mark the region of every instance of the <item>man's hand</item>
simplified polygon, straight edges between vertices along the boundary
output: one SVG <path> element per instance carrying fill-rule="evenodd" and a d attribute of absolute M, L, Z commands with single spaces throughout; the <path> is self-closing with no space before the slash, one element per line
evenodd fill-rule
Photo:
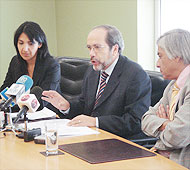
<path fill-rule="evenodd" d="M 160 104 L 160 105 L 156 113 L 158 117 L 162 118 L 169 119 L 169 107 L 167 104 L 166 109 L 166 111 L 163 104 Z"/>
<path fill-rule="evenodd" d="M 50 103 L 55 107 L 60 110 L 66 110 L 70 108 L 70 103 L 63 97 L 58 93 L 56 91 L 50 90 L 48 91 L 43 91 L 42 95 L 45 97 L 42 97 L 42 99 Z"/>
<path fill-rule="evenodd" d="M 96 118 L 84 115 L 81 115 L 77 116 L 71 120 L 68 124 L 68 126 L 82 126 L 95 127 L 96 125 Z"/>
<path fill-rule="evenodd" d="M 169 122 L 170 122 L 169 117 L 169 107 L 167 104 L 166 109 L 166 111 L 163 104 L 160 104 L 160 105 L 157 112 L 156 113 L 157 116 L 161 118 L 167 119 L 160 127 L 158 130 L 161 131 L 163 131 Z"/>

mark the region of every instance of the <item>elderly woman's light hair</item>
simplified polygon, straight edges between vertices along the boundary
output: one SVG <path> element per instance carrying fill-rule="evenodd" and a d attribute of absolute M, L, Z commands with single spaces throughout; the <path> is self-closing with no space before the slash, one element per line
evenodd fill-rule
<path fill-rule="evenodd" d="M 119 46 L 119 50 L 118 51 L 120 55 L 123 52 L 124 48 L 124 41 L 121 33 L 116 27 L 109 25 L 101 25 L 94 27 L 92 30 L 99 28 L 102 28 L 108 31 L 107 32 L 106 42 L 108 45 L 110 49 L 115 45 L 117 44 Z"/>
<path fill-rule="evenodd" d="M 157 41 L 157 45 L 163 49 L 166 53 L 168 57 L 168 58 L 172 59 L 178 57 L 180 57 L 184 62 L 184 64 L 190 64 L 190 32 L 187 31 L 182 29 L 176 29 L 169 31 L 162 35 Z"/>

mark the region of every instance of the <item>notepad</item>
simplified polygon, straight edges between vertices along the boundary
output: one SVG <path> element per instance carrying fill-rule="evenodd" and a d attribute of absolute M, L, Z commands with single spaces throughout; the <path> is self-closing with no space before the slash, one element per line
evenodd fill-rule
<path fill-rule="evenodd" d="M 77 157 L 92 164 L 102 163 L 107 162 L 117 161 L 131 159 L 141 158 L 155 156 L 156 154 L 127 143 L 117 139 L 104 139 L 106 140 L 101 140 L 85 142 L 60 145 L 59 148 L 60 149 Z"/>

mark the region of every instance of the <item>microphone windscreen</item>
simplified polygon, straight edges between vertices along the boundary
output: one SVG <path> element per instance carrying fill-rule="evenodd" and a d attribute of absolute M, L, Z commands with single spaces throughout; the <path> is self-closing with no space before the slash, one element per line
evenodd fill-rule
<path fill-rule="evenodd" d="M 30 92 L 30 94 L 34 94 L 39 102 L 40 99 L 41 100 L 42 93 L 43 91 L 41 87 L 37 86 L 36 86 L 32 88 Z"/>
<path fill-rule="evenodd" d="M 18 100 L 17 103 L 20 109 L 23 110 L 23 108 L 27 107 L 28 110 L 27 111 L 32 113 L 33 112 L 34 112 L 39 108 L 40 104 L 38 100 L 40 99 L 42 95 L 42 91 L 43 91 L 40 87 L 36 86 L 31 89 L 31 93 L 30 94 L 26 94 L 26 93 L 22 95 L 21 96 Z"/>
<path fill-rule="evenodd" d="M 25 87 L 25 92 L 29 90 L 32 86 L 33 85 L 33 81 L 29 76 L 25 75 L 21 76 L 16 82 L 16 84 L 23 84 Z"/>
<path fill-rule="evenodd" d="M 7 86 L 3 91 L 2 90 L 0 94 L 3 101 L 4 100 L 8 100 L 9 96 L 8 97 L 5 93 L 7 92 L 8 88 Z M 15 104 L 13 101 L 10 106 L 13 107 Z"/>

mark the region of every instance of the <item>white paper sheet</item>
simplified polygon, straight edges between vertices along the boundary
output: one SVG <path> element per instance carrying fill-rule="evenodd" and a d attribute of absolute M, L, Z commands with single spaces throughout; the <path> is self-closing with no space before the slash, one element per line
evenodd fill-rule
<path fill-rule="evenodd" d="M 29 120 L 33 120 L 45 118 L 56 117 L 56 113 L 45 107 L 40 111 L 39 111 L 32 113 L 27 113 L 27 116 Z"/>
<path fill-rule="evenodd" d="M 35 122 L 28 123 L 28 129 L 39 128 L 41 128 L 41 133 L 44 134 L 45 132 L 45 122 L 50 121 L 56 122 L 57 127 L 58 131 L 58 135 L 61 136 L 78 136 L 94 134 L 99 134 L 99 132 L 88 127 L 77 127 L 67 126 L 67 123 L 71 120 L 65 119 L 54 119 L 52 120 L 46 120 Z M 24 129 L 24 123 L 19 125 L 19 128 Z"/>
<path fill-rule="evenodd" d="M 56 113 L 45 107 L 40 111 L 39 111 L 32 113 L 27 113 L 27 116 L 29 120 L 34 120 L 46 118 L 56 117 Z M 19 113 L 10 113 L 11 117 L 12 118 L 18 117 L 17 116 L 17 114 Z M 20 118 L 23 119 L 23 118 L 24 117 Z"/>

